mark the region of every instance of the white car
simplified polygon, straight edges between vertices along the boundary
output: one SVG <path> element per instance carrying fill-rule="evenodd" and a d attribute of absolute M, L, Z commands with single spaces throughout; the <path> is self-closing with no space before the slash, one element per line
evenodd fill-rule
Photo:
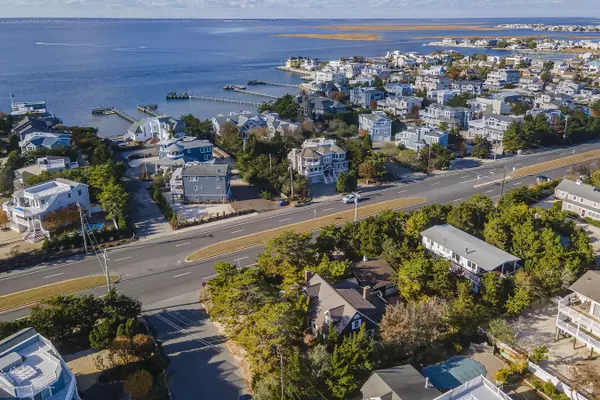
<path fill-rule="evenodd" d="M 360 194 L 356 193 L 352 193 L 352 194 L 347 195 L 342 198 L 342 202 L 345 204 L 357 202 L 362 200 L 362 198 Z"/>

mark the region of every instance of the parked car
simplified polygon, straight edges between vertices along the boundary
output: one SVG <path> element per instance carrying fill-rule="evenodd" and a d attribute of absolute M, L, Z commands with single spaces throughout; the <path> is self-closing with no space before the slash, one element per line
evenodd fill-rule
<path fill-rule="evenodd" d="M 536 182 L 538 183 L 542 183 L 547 182 L 551 180 L 549 177 L 542 175 L 538 175 L 536 178 Z"/>
<path fill-rule="evenodd" d="M 347 195 L 342 198 L 342 201 L 344 204 L 353 203 L 356 201 L 361 201 L 362 199 L 361 195 L 357 193 L 353 193 L 348 195 Z"/>

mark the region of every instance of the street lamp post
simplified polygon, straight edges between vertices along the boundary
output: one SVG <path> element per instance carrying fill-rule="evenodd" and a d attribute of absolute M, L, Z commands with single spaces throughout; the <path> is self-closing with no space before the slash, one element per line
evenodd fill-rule
<path fill-rule="evenodd" d="M 290 175 L 290 182 L 291 198 L 292 202 L 294 200 L 294 196 L 293 179 L 293 168 L 291 167 L 289 167 Z"/>
<path fill-rule="evenodd" d="M 356 223 L 357 219 L 358 213 L 357 214 L 358 210 L 358 197 L 355 196 L 354 200 L 355 206 L 354 220 Z"/>
<path fill-rule="evenodd" d="M 110 294 L 111 289 L 110 276 L 107 260 L 108 261 L 107 251 L 105 248 L 102 256 L 104 260 L 104 265 L 107 289 Z"/>
<path fill-rule="evenodd" d="M 566 141 L 568 125 L 569 115 L 566 115 L 565 118 L 565 127 L 563 135 L 563 142 L 565 142 Z"/>

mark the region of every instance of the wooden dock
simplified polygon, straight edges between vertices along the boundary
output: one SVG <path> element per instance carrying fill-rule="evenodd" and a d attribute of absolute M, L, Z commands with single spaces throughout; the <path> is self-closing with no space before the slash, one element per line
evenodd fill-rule
<path fill-rule="evenodd" d="M 155 117 L 161 117 L 166 116 L 165 114 L 161 114 L 157 112 L 158 107 L 154 105 L 137 105 L 137 110 L 141 112 L 149 115 Z"/>
<path fill-rule="evenodd" d="M 100 108 L 97 108 L 93 110 L 92 109 L 92 114 L 95 115 L 110 115 L 114 114 L 118 116 L 131 123 L 135 122 L 137 120 L 136 119 L 115 107 L 104 107 Z"/>
<path fill-rule="evenodd" d="M 258 107 L 265 103 L 262 102 L 242 100 L 222 98 L 203 96 L 189 95 L 189 99 L 194 100 L 206 101 L 226 103 L 249 105 Z"/>
<path fill-rule="evenodd" d="M 240 93 L 257 96 L 270 98 L 273 99 L 279 99 L 279 96 L 272 95 L 264 93 L 251 91 L 247 90 L 237 89 L 233 89 L 234 92 Z"/>
<path fill-rule="evenodd" d="M 264 85 L 277 86 L 284 87 L 297 88 L 300 86 L 298 85 L 277 82 L 263 81 L 250 81 L 249 80 L 248 85 L 255 85 L 253 86 L 260 85 Z"/>

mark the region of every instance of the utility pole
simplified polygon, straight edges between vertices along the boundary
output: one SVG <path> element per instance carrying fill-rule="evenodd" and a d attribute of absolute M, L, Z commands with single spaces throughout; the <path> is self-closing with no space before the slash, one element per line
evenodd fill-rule
<path fill-rule="evenodd" d="M 88 249 L 86 235 L 86 229 L 83 216 L 83 211 L 81 206 L 79 202 L 76 203 L 76 204 L 78 208 L 81 224 L 82 234 L 85 252 L 86 254 L 88 251 Z"/>
<path fill-rule="evenodd" d="M 429 145 L 428 148 L 428 154 L 427 171 L 427 175 L 431 174 L 430 173 L 430 167 L 431 151 L 431 145 Z"/>
<path fill-rule="evenodd" d="M 294 200 L 294 196 L 293 179 L 293 168 L 291 167 L 289 167 L 290 175 L 290 182 L 291 198 L 292 202 Z"/>
<path fill-rule="evenodd" d="M 355 205 L 354 221 L 356 222 L 357 221 L 358 203 L 358 199 L 355 195 L 354 201 Z"/>
<path fill-rule="evenodd" d="M 107 260 L 108 261 L 107 251 L 108 250 L 104 249 L 103 254 L 105 274 L 106 280 L 107 290 L 110 294 L 111 289 L 110 276 Z"/>
<path fill-rule="evenodd" d="M 566 115 L 565 118 L 565 129 L 563 135 L 563 142 L 565 142 L 567 135 L 567 131 L 568 125 L 569 115 Z"/>
<path fill-rule="evenodd" d="M 572 152 L 572 164 L 574 164 L 575 149 L 573 149 Z"/>
<path fill-rule="evenodd" d="M 502 197 L 505 184 L 505 180 L 507 171 L 507 165 L 505 165 L 504 169 L 504 173 L 502 182 L 500 198 Z"/>
<path fill-rule="evenodd" d="M 272 158 L 270 152 L 269 154 L 269 169 L 271 172 L 272 168 Z"/>

